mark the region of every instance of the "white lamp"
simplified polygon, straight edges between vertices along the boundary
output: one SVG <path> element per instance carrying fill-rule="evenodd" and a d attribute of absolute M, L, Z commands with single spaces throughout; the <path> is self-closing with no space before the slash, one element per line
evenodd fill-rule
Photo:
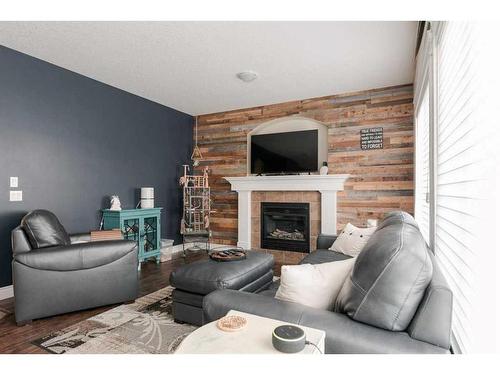
<path fill-rule="evenodd" d="M 153 208 L 154 206 L 154 188 L 150 187 L 142 187 L 141 190 L 141 208 Z"/>

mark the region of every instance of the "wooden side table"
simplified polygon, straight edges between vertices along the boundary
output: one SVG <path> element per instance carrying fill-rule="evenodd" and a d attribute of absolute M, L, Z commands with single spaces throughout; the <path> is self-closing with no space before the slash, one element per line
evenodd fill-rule
<path fill-rule="evenodd" d="M 149 258 L 156 258 L 156 262 L 160 263 L 161 251 L 160 241 L 161 237 L 161 212 L 162 208 L 148 208 L 146 209 L 123 209 L 120 211 L 114 211 L 107 209 L 103 210 L 103 229 L 106 230 L 119 228 L 123 232 L 124 239 L 135 240 L 138 244 L 138 253 L 139 263 Z"/>
<path fill-rule="evenodd" d="M 233 332 L 227 332 L 220 330 L 217 326 L 217 321 L 205 325 L 199 328 L 186 337 L 177 349 L 175 354 L 284 354 L 275 349 L 272 344 L 272 332 L 278 326 L 289 323 L 280 321 L 242 312 L 232 310 L 226 315 L 234 315 L 241 316 L 247 319 L 247 323 L 245 327 L 239 331 Z M 312 345 L 306 345 L 304 349 L 296 354 L 320 354 L 324 353 L 325 343 L 325 331 L 302 326 L 299 325 L 305 332 L 307 340 L 315 344 L 317 348 Z"/>

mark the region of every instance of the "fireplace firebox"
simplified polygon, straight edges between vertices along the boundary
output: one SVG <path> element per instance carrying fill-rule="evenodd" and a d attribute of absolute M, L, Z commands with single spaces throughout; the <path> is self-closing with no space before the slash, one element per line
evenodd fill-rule
<path fill-rule="evenodd" d="M 309 207 L 309 203 L 285 203 L 261 202 L 261 248 L 270 249 L 293 251 L 297 252 L 308 253 L 310 248 Z"/>

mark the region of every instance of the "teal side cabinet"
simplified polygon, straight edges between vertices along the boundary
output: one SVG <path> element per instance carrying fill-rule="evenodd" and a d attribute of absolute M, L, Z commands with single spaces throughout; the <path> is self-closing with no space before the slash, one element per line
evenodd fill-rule
<path fill-rule="evenodd" d="M 158 264 L 160 260 L 161 218 L 161 212 L 162 208 L 149 208 L 147 209 L 123 209 L 120 211 L 114 211 L 107 209 L 103 210 L 103 229 L 107 230 L 119 228 L 122 232 L 125 239 L 133 240 L 138 243 L 138 253 L 139 263 L 149 258 L 155 257 Z"/>

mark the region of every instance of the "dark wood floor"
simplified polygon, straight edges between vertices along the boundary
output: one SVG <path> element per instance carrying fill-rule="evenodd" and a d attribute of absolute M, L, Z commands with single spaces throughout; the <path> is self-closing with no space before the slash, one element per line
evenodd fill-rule
<path fill-rule="evenodd" d="M 64 328 L 110 309 L 118 305 L 113 305 L 94 309 L 60 315 L 54 317 L 35 320 L 31 324 L 20 327 L 16 325 L 14 317 L 14 300 L 12 298 L 0 301 L 0 312 L 9 314 L 0 321 L 0 353 L 42 353 L 46 354 L 48 352 L 30 343 L 36 339 L 42 337 L 54 331 Z M 194 253 L 189 255 L 187 259 L 180 258 L 157 265 L 155 262 L 147 262 L 143 264 L 140 273 L 140 296 L 146 295 L 169 285 L 169 277 L 172 270 L 182 265 L 205 257 L 207 255 Z"/>

